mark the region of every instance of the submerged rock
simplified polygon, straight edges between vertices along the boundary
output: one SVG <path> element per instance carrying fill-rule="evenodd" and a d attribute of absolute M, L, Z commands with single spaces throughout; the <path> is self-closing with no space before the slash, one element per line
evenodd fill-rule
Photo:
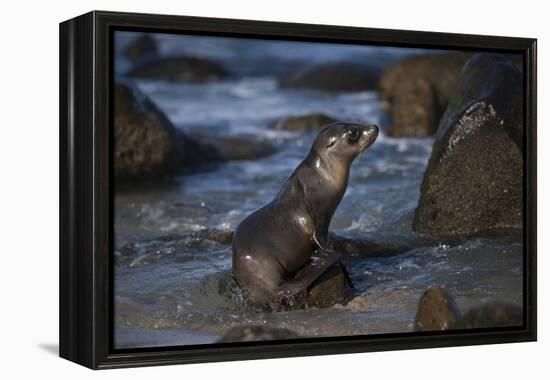
<path fill-rule="evenodd" d="M 414 331 L 439 331 L 446 330 L 454 326 L 460 317 L 460 313 L 453 299 L 441 288 L 431 288 L 426 291 L 420 299 L 414 324 Z"/>
<path fill-rule="evenodd" d="M 280 81 L 280 86 L 284 88 L 299 88 L 316 90 L 328 92 L 345 92 L 375 90 L 380 76 L 380 69 L 369 65 L 354 64 L 341 62 L 342 63 L 331 63 L 305 67 L 284 77 Z"/>
<path fill-rule="evenodd" d="M 173 173 L 179 168 L 200 165 L 220 158 L 214 150 L 199 143 L 175 128 L 166 116 L 144 95 L 137 88 L 121 83 L 115 83 L 114 96 L 114 141 L 114 172 L 116 180 L 138 180 L 162 176 Z"/>
<path fill-rule="evenodd" d="M 250 326 L 237 326 L 232 328 L 224 334 L 224 336 L 217 342 L 220 343 L 255 341 L 279 340 L 301 338 L 298 334 L 286 329 L 254 325 Z"/>
<path fill-rule="evenodd" d="M 210 239 L 215 241 L 223 245 L 231 245 L 233 237 L 234 231 L 215 231 L 210 235 Z"/>
<path fill-rule="evenodd" d="M 523 322 L 523 312 L 522 308 L 514 305 L 496 304 L 490 304 L 483 306 L 477 307 L 470 310 L 459 320 L 455 327 L 458 329 L 484 328 L 504 327 L 515 326 L 522 326 Z"/>
<path fill-rule="evenodd" d="M 253 160 L 263 158 L 274 154 L 276 151 L 275 147 L 269 143 L 265 141 L 244 137 L 232 136 L 212 136 L 197 132 L 192 132 L 191 136 L 206 146 L 210 147 L 218 153 L 221 159 L 226 160 Z"/>
<path fill-rule="evenodd" d="M 405 252 L 408 248 L 390 242 L 387 244 L 382 243 L 363 237 L 355 237 L 351 238 L 329 233 L 328 244 L 327 244 L 330 249 L 343 255 L 343 260 L 348 260 L 354 257 L 362 257 L 366 256 L 379 257 L 389 256 Z"/>
<path fill-rule="evenodd" d="M 156 41 L 148 34 L 143 34 L 130 43 L 124 51 L 124 55 L 128 58 L 133 61 L 138 61 L 147 57 L 152 57 L 157 56 L 158 52 Z"/>
<path fill-rule="evenodd" d="M 314 282 L 308 291 L 303 306 L 323 308 L 330 307 L 336 304 L 344 304 L 350 299 L 353 290 L 351 282 L 344 266 L 338 263 L 333 265 Z M 307 268 L 298 273 L 296 277 L 306 273 Z"/>
<path fill-rule="evenodd" d="M 167 58 L 157 58 L 140 63 L 128 72 L 127 76 L 131 77 L 156 80 L 191 82 L 196 82 L 200 83 L 221 80 L 228 76 L 227 72 L 218 64 L 205 59 L 193 57 L 171 57 Z"/>
<path fill-rule="evenodd" d="M 442 241 L 427 237 L 418 236 L 410 237 L 393 234 L 388 234 L 364 233 L 360 235 L 356 234 L 345 236 L 329 233 L 327 245 L 331 249 L 336 252 L 341 253 L 343 261 L 349 261 L 355 258 L 374 257 L 387 257 L 397 255 L 416 248 L 423 247 L 430 247 L 439 245 Z M 446 239 L 446 243 L 452 245 L 456 245 L 458 239 Z"/>
<path fill-rule="evenodd" d="M 424 175 L 419 202 L 415 212 L 413 227 L 414 231 L 435 235 L 446 235 L 469 234 L 494 228 L 522 227 L 523 194 L 522 187 L 523 172 L 522 143 L 523 116 L 522 105 L 522 76 L 515 66 L 500 54 L 484 53 L 475 56 L 466 64 L 439 126 L 427 169 Z"/>
<path fill-rule="evenodd" d="M 451 93 L 460 74 L 462 67 L 471 55 L 462 53 L 417 56 L 406 58 L 392 65 L 382 74 L 379 84 L 379 95 L 392 121 L 391 127 L 386 131 L 389 136 L 396 137 L 421 137 L 434 135 L 440 119 L 447 105 Z"/>
<path fill-rule="evenodd" d="M 463 315 L 459 311 L 453 298 L 441 288 L 430 288 L 424 293 L 419 302 L 418 308 L 414 324 L 414 331 L 438 331 L 456 329 L 488 328 L 521 326 L 523 323 L 523 311 L 521 307 L 497 303 L 493 303 L 473 308 L 468 311 Z"/>
<path fill-rule="evenodd" d="M 291 131 L 308 130 L 318 130 L 327 125 L 338 121 L 324 114 L 320 113 L 314 113 L 312 114 L 304 115 L 287 117 L 278 121 L 275 128 L 278 129 Z"/>

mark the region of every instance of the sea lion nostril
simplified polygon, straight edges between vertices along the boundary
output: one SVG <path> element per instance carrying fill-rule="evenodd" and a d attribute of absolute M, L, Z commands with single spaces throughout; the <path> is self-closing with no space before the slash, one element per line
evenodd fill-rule
<path fill-rule="evenodd" d="M 372 135 L 377 136 L 379 132 L 379 130 L 377 126 L 373 125 L 370 125 L 363 129 L 362 134 L 365 135 Z"/>
<path fill-rule="evenodd" d="M 368 133 L 373 136 L 374 139 L 376 139 L 379 133 L 379 128 L 375 125 L 369 125 Z"/>

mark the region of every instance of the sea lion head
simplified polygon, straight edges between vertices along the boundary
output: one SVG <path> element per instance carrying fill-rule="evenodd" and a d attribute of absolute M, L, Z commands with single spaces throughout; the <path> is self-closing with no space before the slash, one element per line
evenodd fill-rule
<path fill-rule="evenodd" d="M 348 123 L 339 122 L 330 124 L 320 131 L 313 144 L 312 149 L 317 156 L 325 158 L 331 161 L 340 161 L 349 165 L 358 155 L 372 145 L 376 139 L 379 131 L 377 126 L 373 125 L 366 125 L 355 123 Z"/>

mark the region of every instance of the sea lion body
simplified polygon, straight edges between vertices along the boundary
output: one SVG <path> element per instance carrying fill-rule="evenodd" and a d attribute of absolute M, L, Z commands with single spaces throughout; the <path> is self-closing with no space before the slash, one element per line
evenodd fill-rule
<path fill-rule="evenodd" d="M 378 134 L 378 127 L 344 123 L 334 123 L 324 128 L 318 135 L 308 155 L 295 170 L 276 197 L 269 203 L 246 217 L 237 227 L 233 240 L 233 276 L 244 291 L 248 302 L 255 305 L 277 309 L 282 305 L 287 306 L 292 304 L 297 296 L 304 296 L 308 286 L 332 265 L 338 261 L 339 255 L 324 248 L 331 219 L 346 190 L 351 163 L 361 152 L 373 143 Z M 306 278 L 292 279 L 293 275 L 309 263 L 312 255 L 316 250 L 327 255 L 312 263 L 315 267 Z"/>

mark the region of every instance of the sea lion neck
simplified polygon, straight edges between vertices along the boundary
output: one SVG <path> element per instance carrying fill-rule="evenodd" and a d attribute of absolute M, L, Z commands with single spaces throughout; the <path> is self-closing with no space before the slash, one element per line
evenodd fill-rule
<path fill-rule="evenodd" d="M 318 173 L 323 178 L 327 181 L 332 183 L 338 187 L 346 187 L 351 163 L 335 157 L 327 157 L 327 153 L 321 154 L 312 149 L 301 165 L 305 165 Z"/>

